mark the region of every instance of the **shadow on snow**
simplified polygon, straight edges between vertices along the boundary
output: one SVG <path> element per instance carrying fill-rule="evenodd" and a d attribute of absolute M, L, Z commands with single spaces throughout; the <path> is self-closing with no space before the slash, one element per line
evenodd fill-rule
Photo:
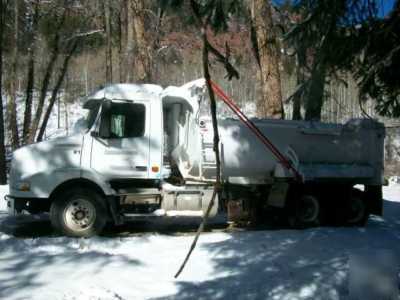
<path fill-rule="evenodd" d="M 229 239 L 220 242 L 208 243 L 202 243 L 200 247 L 208 252 L 214 265 L 214 273 L 212 279 L 201 282 L 189 282 L 184 280 L 184 271 L 181 279 L 177 282 L 178 290 L 176 294 L 156 299 L 332 299 L 345 299 L 349 296 L 348 283 L 348 258 L 350 254 L 356 254 L 362 251 L 374 251 L 382 249 L 390 250 L 397 254 L 400 253 L 400 203 L 385 201 L 385 220 L 381 218 L 372 216 L 365 228 L 339 228 L 325 227 L 302 230 L 278 230 L 232 233 Z"/>
<path fill-rule="evenodd" d="M 329 299 L 342 299 L 348 297 L 348 255 L 367 250 L 388 249 L 400 254 L 400 203 L 384 201 L 385 219 L 372 216 L 365 228 L 336 228 L 326 227 L 297 230 L 278 229 L 274 230 L 235 232 L 228 234 L 228 239 L 215 242 L 202 242 L 198 245 L 199 249 L 207 252 L 213 265 L 213 274 L 210 280 L 197 282 L 185 280 L 185 270 L 180 279 L 174 282 L 179 290 L 175 293 L 158 299 Z M 91 261 L 93 273 L 116 263 L 140 266 L 141 262 L 119 253 L 110 253 L 90 248 L 90 244 L 100 242 L 102 249 L 112 249 L 125 242 L 124 236 L 139 235 L 148 236 L 148 233 L 157 232 L 168 235 L 183 234 L 193 234 L 197 228 L 198 221 L 179 226 L 179 221 L 166 224 L 161 223 L 148 227 L 146 223 L 134 222 L 122 227 L 106 230 L 105 236 L 88 239 L 77 239 L 54 236 L 50 226 L 50 222 L 45 219 L 34 220 L 28 223 L 19 223 L 6 217 L 0 225 L 0 298 L 13 296 L 16 300 L 20 291 L 43 285 L 38 278 L 41 267 L 53 264 L 71 265 L 72 269 L 79 269 L 81 263 Z M 2 232 L 13 236 L 2 236 Z M 191 268 L 190 261 L 186 268 Z"/>

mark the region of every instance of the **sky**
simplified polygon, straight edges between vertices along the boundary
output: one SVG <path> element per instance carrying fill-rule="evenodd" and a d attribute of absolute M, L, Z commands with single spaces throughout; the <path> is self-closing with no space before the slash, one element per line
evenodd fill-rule
<path fill-rule="evenodd" d="M 390 12 L 393 7 L 395 0 L 377 0 L 382 3 L 380 3 L 380 9 L 381 7 L 380 15 L 386 15 Z"/>
<path fill-rule="evenodd" d="M 394 2 L 397 0 L 374 0 L 378 5 L 379 10 L 379 14 L 380 16 L 384 16 L 388 14 L 391 10 L 393 8 Z M 274 2 L 278 4 L 281 4 L 286 1 L 284 0 L 273 0 Z"/>

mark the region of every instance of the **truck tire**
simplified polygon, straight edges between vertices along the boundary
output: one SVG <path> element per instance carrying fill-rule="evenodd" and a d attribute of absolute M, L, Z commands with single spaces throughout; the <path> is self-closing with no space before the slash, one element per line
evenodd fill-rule
<path fill-rule="evenodd" d="M 319 201 L 315 196 L 311 195 L 304 195 L 299 199 L 297 200 L 294 206 L 293 206 L 289 215 L 289 224 L 291 227 L 300 229 L 309 227 L 319 225 L 321 212 L 321 207 Z"/>
<path fill-rule="evenodd" d="M 346 211 L 347 212 L 346 221 L 346 226 L 365 226 L 369 217 L 369 211 L 365 200 L 362 192 L 356 189 L 353 189 L 349 198 Z"/>
<path fill-rule="evenodd" d="M 107 221 L 107 215 L 103 197 L 96 192 L 95 191 L 83 188 L 78 188 L 65 191 L 64 193 L 60 193 L 55 198 L 51 206 L 50 215 L 51 223 L 55 229 L 65 235 L 73 237 L 89 237 L 101 233 Z"/>

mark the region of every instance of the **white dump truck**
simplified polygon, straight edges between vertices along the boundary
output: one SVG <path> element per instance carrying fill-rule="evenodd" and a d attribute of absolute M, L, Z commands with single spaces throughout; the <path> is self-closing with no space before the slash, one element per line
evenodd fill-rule
<path fill-rule="evenodd" d="M 88 112 L 86 119 L 78 121 L 75 134 L 26 146 L 14 152 L 9 176 L 10 192 L 6 199 L 11 214 L 49 212 L 52 225 L 61 233 L 72 236 L 88 236 L 100 233 L 107 222 L 118 224 L 130 219 L 173 216 L 202 216 L 210 202 L 216 175 L 215 155 L 213 151 L 213 132 L 204 80 L 198 80 L 179 87 L 163 87 L 146 84 L 119 84 L 111 85 L 89 96 L 83 106 Z M 312 122 L 260 119 L 252 119 L 251 123 L 274 145 L 273 150 L 267 149 L 254 132 L 237 118 L 220 117 L 218 121 L 220 138 L 222 189 L 211 211 L 211 217 L 220 214 L 236 219 L 257 215 L 262 220 L 265 211 L 275 211 L 289 217 L 290 225 L 302 227 L 333 221 L 341 224 L 363 225 L 370 214 L 382 214 L 383 152 L 385 131 L 383 125 L 371 119 L 353 119 L 343 125 Z M 277 159 L 274 149 L 282 155 L 286 163 Z M 364 190 L 355 189 L 354 185 L 364 185 Z"/>

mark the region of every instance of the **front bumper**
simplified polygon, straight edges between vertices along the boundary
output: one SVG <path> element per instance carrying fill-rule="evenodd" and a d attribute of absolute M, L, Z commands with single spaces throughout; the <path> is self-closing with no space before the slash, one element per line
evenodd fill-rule
<path fill-rule="evenodd" d="M 8 215 L 13 216 L 15 216 L 19 214 L 15 208 L 15 199 L 9 195 L 6 195 L 4 198 L 4 199 L 7 203 L 7 209 Z"/>
<path fill-rule="evenodd" d="M 5 195 L 4 199 L 7 203 L 7 211 L 10 216 L 15 216 L 28 213 L 31 214 L 36 214 L 48 212 L 50 211 L 50 206 L 51 204 L 49 198 L 21 198 L 9 195 Z"/>

